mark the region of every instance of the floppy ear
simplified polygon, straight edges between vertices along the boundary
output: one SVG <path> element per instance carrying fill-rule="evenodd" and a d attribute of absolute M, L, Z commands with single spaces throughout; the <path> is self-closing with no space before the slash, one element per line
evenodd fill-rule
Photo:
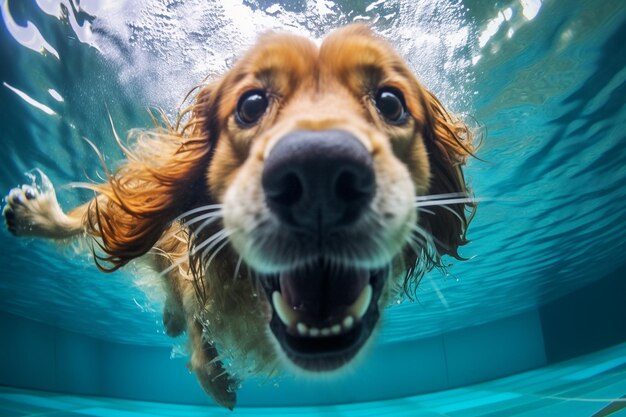
<path fill-rule="evenodd" d="M 91 202 L 86 221 L 88 233 L 101 238 L 100 246 L 106 255 L 96 255 L 96 262 L 99 268 L 105 271 L 113 271 L 150 250 L 175 218 L 195 205 L 202 204 L 209 198 L 204 179 L 210 156 L 213 139 L 210 116 L 212 103 L 210 86 L 199 91 L 194 105 L 184 111 L 175 127 L 166 122 L 158 124 L 154 130 L 130 132 L 133 143 L 129 149 L 119 142 L 127 158 L 124 164 L 113 173 L 108 173 L 108 183 L 89 186 L 102 195 Z M 180 119 L 189 114 L 189 120 L 181 127 Z"/>
<path fill-rule="evenodd" d="M 429 195 L 450 195 L 448 199 L 470 197 L 470 191 L 466 183 L 462 169 L 468 157 L 474 153 L 473 134 L 465 123 L 449 114 L 434 95 L 422 88 L 422 106 L 424 110 L 424 117 L 423 136 L 428 153 L 431 167 L 431 175 Z M 438 255 L 446 254 L 462 260 L 458 252 L 458 247 L 467 243 L 466 234 L 467 227 L 473 216 L 476 208 L 476 203 L 471 202 L 427 207 L 435 214 L 423 213 L 420 222 L 422 227 L 433 235 Z M 434 263 L 440 264 L 439 257 Z"/>

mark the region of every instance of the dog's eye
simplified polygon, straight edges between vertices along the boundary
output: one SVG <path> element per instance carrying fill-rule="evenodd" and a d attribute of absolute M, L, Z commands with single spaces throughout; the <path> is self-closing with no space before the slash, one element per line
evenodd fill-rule
<path fill-rule="evenodd" d="M 401 124 L 407 119 L 407 112 L 404 98 L 401 92 L 394 88 L 386 87 L 378 90 L 374 99 L 377 109 L 387 122 L 394 124 Z"/>
<path fill-rule="evenodd" d="M 237 120 L 242 126 L 247 127 L 252 125 L 259 121 L 265 112 L 268 106 L 268 99 L 266 93 L 260 90 L 252 90 L 242 95 L 239 100 L 236 109 L 236 113 L 235 115 Z"/>

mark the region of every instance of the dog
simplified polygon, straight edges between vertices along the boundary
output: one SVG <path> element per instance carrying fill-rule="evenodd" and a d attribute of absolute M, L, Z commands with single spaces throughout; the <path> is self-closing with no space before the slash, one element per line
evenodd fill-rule
<path fill-rule="evenodd" d="M 466 230 L 476 207 L 461 169 L 475 150 L 471 129 L 442 106 L 435 96 L 422 86 L 392 46 L 364 25 L 354 24 L 331 32 L 320 45 L 294 34 L 267 33 L 219 79 L 199 89 L 192 104 L 174 125 L 164 124 L 130 138 L 131 145 L 121 144 L 127 160 L 102 183 L 84 185 L 95 191 L 95 198 L 65 213 L 57 201 L 52 184 L 42 172 L 42 187 L 24 185 L 9 191 L 3 212 L 8 230 L 16 235 L 62 240 L 84 237 L 91 242 L 95 262 L 102 271 L 113 271 L 138 258 L 148 263 L 158 272 L 167 296 L 164 304 L 163 321 L 168 336 L 189 335 L 190 366 L 205 391 L 221 405 L 232 409 L 236 402 L 236 387 L 245 374 L 273 375 L 285 369 L 311 375 L 331 373 L 347 367 L 366 350 L 376 330 L 382 310 L 391 299 L 411 291 L 425 272 L 441 265 L 444 254 L 462 260 L 457 249 L 467 243 Z"/>

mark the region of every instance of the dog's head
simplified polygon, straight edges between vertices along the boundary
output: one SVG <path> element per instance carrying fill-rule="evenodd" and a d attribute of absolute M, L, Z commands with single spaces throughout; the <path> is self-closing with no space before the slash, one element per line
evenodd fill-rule
<path fill-rule="evenodd" d="M 233 247 L 261 282 L 272 310 L 270 328 L 283 354 L 300 368 L 315 371 L 333 370 L 349 362 L 370 338 L 389 295 L 409 279 L 417 261 L 419 270 L 426 270 L 438 263 L 441 253 L 457 256 L 457 247 L 465 242 L 464 234 L 467 224 L 463 203 L 430 206 L 420 210 L 417 198 L 430 195 L 456 197 L 467 194 L 460 168 L 472 147 L 466 126 L 452 120 L 434 97 L 421 86 L 394 49 L 363 26 L 349 26 L 328 36 L 319 47 L 302 37 L 280 34 L 265 34 L 218 84 L 201 93 L 196 113 L 215 142 L 207 179 L 211 197 L 223 205 L 223 225 Z"/>
<path fill-rule="evenodd" d="M 221 79 L 200 91 L 190 112 L 191 118 L 179 135 L 161 135 L 156 145 L 148 141 L 139 144 L 143 160 L 136 157 L 111 180 L 110 209 L 115 214 L 99 220 L 97 226 L 108 256 L 104 259 L 116 267 L 145 252 L 158 240 L 170 221 L 185 211 L 198 212 L 197 206 L 218 203 L 223 217 L 221 230 L 213 220 L 188 222 L 191 232 L 190 266 L 197 281 L 202 307 L 214 314 L 209 320 L 217 339 L 228 333 L 228 339 L 242 350 L 276 351 L 291 364 L 308 371 L 331 371 L 349 363 L 369 340 L 378 323 L 380 312 L 393 294 L 417 282 L 424 272 L 440 264 L 442 254 L 458 257 L 457 247 L 465 243 L 467 192 L 461 168 L 472 149 L 471 136 L 464 124 L 450 116 L 433 95 L 421 86 L 399 55 L 365 26 L 352 25 L 330 34 L 319 47 L 307 39 L 291 35 L 267 34 Z M 257 283 L 267 296 L 250 296 Z"/>

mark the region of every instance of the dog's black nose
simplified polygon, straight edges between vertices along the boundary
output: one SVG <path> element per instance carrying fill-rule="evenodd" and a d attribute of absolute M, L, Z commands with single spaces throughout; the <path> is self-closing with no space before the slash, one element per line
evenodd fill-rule
<path fill-rule="evenodd" d="M 262 176 L 262 183 L 268 207 L 286 224 L 292 227 L 316 233 L 326 233 L 334 228 L 350 225 L 360 217 L 375 194 L 376 189 L 372 158 L 362 143 L 350 133 L 340 130 L 310 131 L 301 130 L 292 132 L 281 138 L 266 159 Z"/>

